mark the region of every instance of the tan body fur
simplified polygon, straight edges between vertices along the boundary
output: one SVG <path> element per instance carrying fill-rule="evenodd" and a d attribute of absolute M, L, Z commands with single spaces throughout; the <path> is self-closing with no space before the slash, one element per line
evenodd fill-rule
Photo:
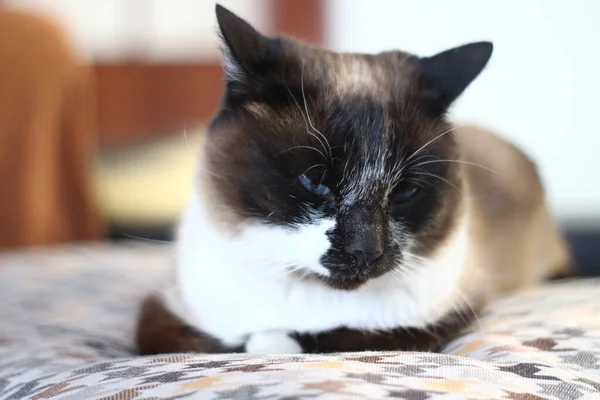
<path fill-rule="evenodd" d="M 447 122 L 447 110 L 486 65 L 494 46 L 488 42 L 471 43 L 424 58 L 396 50 L 372 55 L 328 52 L 285 37 L 267 38 L 232 13 L 217 5 L 216 12 L 225 46 L 225 70 L 228 81 L 224 105 L 210 124 L 202 146 L 196 190 L 177 232 L 175 278 L 159 297 L 147 300 L 141 312 L 137 341 L 141 354 L 181 351 L 279 353 L 397 350 L 438 351 L 465 329 L 490 299 L 506 292 L 529 288 L 553 277 L 569 275 L 570 262 L 568 249 L 548 209 L 537 168 L 522 151 L 488 130 L 473 126 L 453 126 Z"/>
<path fill-rule="evenodd" d="M 470 225 L 469 264 L 467 268 L 482 272 L 488 278 L 483 281 L 474 277 L 482 276 L 478 273 L 473 274 L 474 282 L 466 282 L 467 290 L 480 291 L 487 296 L 530 287 L 544 281 L 548 277 L 570 275 L 571 261 L 567 245 L 547 205 L 541 180 L 535 165 L 524 152 L 489 130 L 475 126 L 464 126 L 454 130 L 455 139 L 459 146 L 462 160 L 471 164 L 462 164 L 463 188 Z"/>
<path fill-rule="evenodd" d="M 568 247 L 547 205 L 541 180 L 535 165 L 524 152 L 489 130 L 476 126 L 458 126 L 452 131 L 460 150 L 462 185 L 460 189 L 464 198 L 462 218 L 467 218 L 468 232 L 468 250 L 460 291 L 469 300 L 470 306 L 477 314 L 493 298 L 514 291 L 530 288 L 542 283 L 548 278 L 570 276 L 573 271 Z M 141 313 L 136 340 L 141 353 L 188 352 L 201 348 L 209 352 L 243 351 L 224 347 L 217 341 L 201 332 L 196 332 L 181 319 L 182 301 L 175 277 L 171 276 L 165 295 L 169 294 L 171 308 L 176 303 L 175 309 L 169 310 L 160 298 L 151 297 L 145 303 Z M 405 330 L 405 334 L 390 336 L 392 342 L 382 344 L 381 338 L 360 335 L 363 340 L 373 340 L 381 346 L 399 346 L 398 341 L 413 341 L 416 346 L 431 347 L 436 338 L 416 334 L 420 341 L 414 341 L 415 334 Z M 349 343 L 350 351 L 356 340 L 356 332 L 329 331 L 319 339 L 325 341 L 335 340 L 338 346 Z M 449 324 L 449 329 L 455 334 L 462 328 Z M 311 341 L 308 337 L 297 337 L 304 344 Z M 450 241 L 454 237 L 452 233 L 447 236 Z M 173 295 L 178 300 L 173 304 Z"/>

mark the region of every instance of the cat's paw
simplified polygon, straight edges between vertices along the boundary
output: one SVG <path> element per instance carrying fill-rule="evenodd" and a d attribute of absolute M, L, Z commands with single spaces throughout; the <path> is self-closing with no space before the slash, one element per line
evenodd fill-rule
<path fill-rule="evenodd" d="M 271 354 L 275 353 L 280 354 L 299 354 L 303 352 L 302 348 L 298 342 L 287 334 L 285 331 L 271 331 L 265 332 L 255 333 L 251 335 L 246 343 L 245 349 L 247 353 L 262 354 Z"/>

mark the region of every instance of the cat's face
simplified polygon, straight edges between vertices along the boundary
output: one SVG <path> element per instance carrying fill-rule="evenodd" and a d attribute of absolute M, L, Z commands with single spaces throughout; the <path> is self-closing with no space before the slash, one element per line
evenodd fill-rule
<path fill-rule="evenodd" d="M 226 47 L 228 84 L 222 108 L 211 125 L 207 139 L 207 167 L 218 198 L 240 223 L 281 232 L 281 243 L 256 243 L 257 251 L 270 253 L 288 267 L 316 277 L 336 288 L 351 289 L 395 269 L 413 267 L 452 231 L 461 202 L 461 179 L 459 157 L 445 113 L 451 103 L 480 72 L 491 54 L 491 45 L 485 43 L 469 45 L 425 60 L 400 51 L 373 55 L 339 54 L 306 46 L 288 38 L 267 39 L 228 11 L 218 7 L 217 14 Z"/>

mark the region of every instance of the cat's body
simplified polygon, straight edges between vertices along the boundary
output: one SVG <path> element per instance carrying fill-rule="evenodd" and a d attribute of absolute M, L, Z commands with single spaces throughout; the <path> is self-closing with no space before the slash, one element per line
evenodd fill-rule
<path fill-rule="evenodd" d="M 472 44 L 426 59 L 395 51 L 374 56 L 332 53 L 287 39 L 266 39 L 222 7 L 217 12 L 228 54 L 228 87 L 223 106 L 204 139 L 199 160 L 197 187 L 181 222 L 176 243 L 176 266 L 163 291 L 144 303 L 138 328 L 138 348 L 143 354 L 181 351 L 320 352 L 387 349 L 435 350 L 460 331 L 488 299 L 504 291 L 533 285 L 550 276 L 567 272 L 570 255 L 546 207 L 542 188 L 535 167 L 522 152 L 482 128 L 451 126 L 444 117 L 448 107 L 484 67 L 492 51 L 489 43 Z"/>

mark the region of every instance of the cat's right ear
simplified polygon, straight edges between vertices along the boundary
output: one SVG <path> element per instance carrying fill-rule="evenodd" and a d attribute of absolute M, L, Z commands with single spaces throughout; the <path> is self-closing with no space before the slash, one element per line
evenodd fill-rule
<path fill-rule="evenodd" d="M 429 57 L 421 58 L 419 62 L 419 68 L 421 75 L 421 90 L 430 105 L 439 112 L 444 111 L 453 103 L 482 71 L 487 64 L 492 54 L 493 46 L 492 42 L 475 42 L 450 49 Z"/>
<path fill-rule="evenodd" d="M 270 39 L 264 36 L 255 29 L 248 23 L 221 5 L 216 4 L 216 15 L 222 39 L 224 59 L 224 65 L 226 76 L 229 81 L 239 81 L 243 82 L 250 78 L 264 76 L 272 65 L 273 55 L 275 51 L 275 43 Z"/>

